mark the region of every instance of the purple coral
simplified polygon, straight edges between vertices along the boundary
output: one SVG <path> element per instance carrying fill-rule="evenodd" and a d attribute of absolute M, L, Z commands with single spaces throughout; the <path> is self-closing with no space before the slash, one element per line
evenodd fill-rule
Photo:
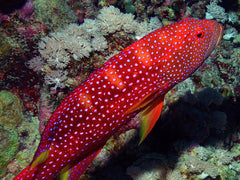
<path fill-rule="evenodd" d="M 28 19 L 29 19 L 32 14 L 34 10 L 34 7 L 31 1 L 30 1 L 26 2 L 26 3 L 23 7 L 22 9 L 18 10 L 18 12 L 21 16 L 21 18 Z"/>

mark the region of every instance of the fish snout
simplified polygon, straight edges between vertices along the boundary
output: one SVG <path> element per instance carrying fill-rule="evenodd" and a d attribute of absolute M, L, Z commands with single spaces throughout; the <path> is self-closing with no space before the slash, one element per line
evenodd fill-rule
<path fill-rule="evenodd" d="M 222 25 L 218 23 L 220 33 L 219 31 L 219 34 L 215 47 L 219 44 L 221 39 L 222 39 L 223 33 L 223 29 Z"/>
<path fill-rule="evenodd" d="M 209 42 L 207 48 L 204 58 L 205 59 L 209 56 L 216 47 L 219 44 L 223 34 L 223 29 L 222 25 L 215 21 L 211 20 L 205 20 L 206 25 L 207 23 L 209 34 L 211 36 L 206 37 L 210 39 L 206 40 Z"/>

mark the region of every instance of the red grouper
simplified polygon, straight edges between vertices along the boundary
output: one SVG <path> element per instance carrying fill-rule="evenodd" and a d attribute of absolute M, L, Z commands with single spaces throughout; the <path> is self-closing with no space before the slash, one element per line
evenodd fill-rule
<path fill-rule="evenodd" d="M 30 165 L 27 166 L 14 180 L 40 180 L 44 179 L 48 180 L 56 178 L 63 179 L 78 179 L 84 172 L 88 166 L 93 160 L 109 138 L 128 122 L 137 114 L 141 116 L 140 138 L 140 143 L 144 140 L 151 130 L 160 116 L 165 94 L 177 84 L 190 76 L 204 61 L 218 44 L 222 36 L 222 26 L 213 20 L 200 20 L 189 18 L 184 18 L 183 20 L 163 27 L 152 32 L 123 50 L 123 51 L 109 59 L 104 65 L 94 72 L 67 97 L 56 110 L 51 117 L 42 135 L 40 144 Z"/>

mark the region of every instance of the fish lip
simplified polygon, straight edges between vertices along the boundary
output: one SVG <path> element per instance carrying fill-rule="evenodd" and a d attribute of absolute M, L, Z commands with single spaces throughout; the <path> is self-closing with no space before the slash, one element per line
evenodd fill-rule
<path fill-rule="evenodd" d="M 220 29 L 220 33 L 217 41 L 215 47 L 219 44 L 221 39 L 222 39 L 223 33 L 223 28 L 221 24 L 219 24 Z"/>
<path fill-rule="evenodd" d="M 214 48 L 216 48 L 216 47 L 220 42 L 222 38 L 223 34 L 223 29 L 222 25 L 216 22 L 218 24 L 219 28 L 219 34 L 216 41 L 209 44 L 208 48 L 206 52 L 207 52 L 204 57 L 205 59 L 208 58 L 208 57 L 211 53 Z M 214 31 L 217 29 L 213 29 Z"/>

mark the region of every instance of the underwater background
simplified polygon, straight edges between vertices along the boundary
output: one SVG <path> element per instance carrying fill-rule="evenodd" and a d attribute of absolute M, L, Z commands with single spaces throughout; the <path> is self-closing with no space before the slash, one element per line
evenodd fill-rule
<path fill-rule="evenodd" d="M 0 0 L 0 179 L 11 180 L 32 161 L 33 156 L 39 144 L 41 135 L 49 118 L 65 97 L 91 74 L 111 57 L 121 51 L 126 47 L 156 29 L 188 17 L 203 19 L 212 19 L 222 24 L 224 28 L 223 38 L 220 43 L 205 62 L 192 76 L 176 86 L 166 95 L 164 108 L 161 116 L 153 130 L 140 146 L 138 146 L 139 139 L 138 135 L 139 117 L 135 117 L 129 126 L 124 128 L 110 139 L 85 173 L 80 179 L 93 180 L 103 179 L 108 180 L 193 180 L 203 179 L 240 180 L 240 15 L 240 0 L 234 0 L 118 0 L 44 0 Z"/>

